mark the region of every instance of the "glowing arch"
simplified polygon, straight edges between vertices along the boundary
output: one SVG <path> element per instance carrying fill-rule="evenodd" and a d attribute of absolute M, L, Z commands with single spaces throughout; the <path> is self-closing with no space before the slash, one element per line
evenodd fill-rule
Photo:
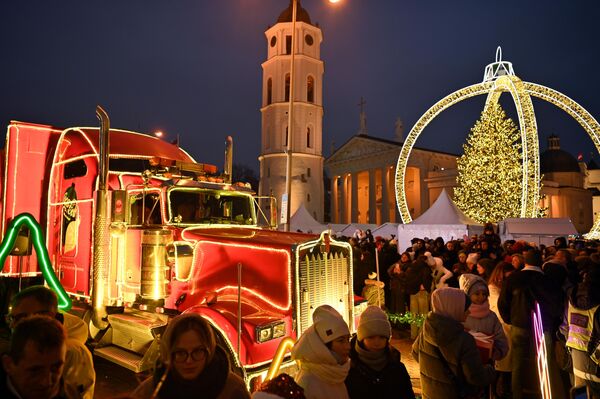
<path fill-rule="evenodd" d="M 541 85 L 522 81 L 515 75 L 510 62 L 502 61 L 499 47 L 496 56 L 496 62 L 487 66 L 484 75 L 484 81 L 458 90 L 441 99 L 426 111 L 412 128 L 401 149 L 397 164 L 395 180 L 395 186 L 397 205 L 403 223 L 410 223 L 412 219 L 409 211 L 404 188 L 405 175 L 409 156 L 417 139 L 427 125 L 444 110 L 466 99 L 476 96 L 486 94 L 486 107 L 496 103 L 503 92 L 509 92 L 516 106 L 521 134 L 523 157 L 523 177 L 522 188 L 521 217 L 536 217 L 537 209 L 540 197 L 539 190 L 540 173 L 539 168 L 539 143 L 535 115 L 531 99 L 531 95 L 551 103 L 565 111 L 579 123 L 589 135 L 597 149 L 600 153 L 600 125 L 590 113 L 572 99 L 557 91 Z M 600 238 L 600 218 L 595 221 L 587 238 Z"/>

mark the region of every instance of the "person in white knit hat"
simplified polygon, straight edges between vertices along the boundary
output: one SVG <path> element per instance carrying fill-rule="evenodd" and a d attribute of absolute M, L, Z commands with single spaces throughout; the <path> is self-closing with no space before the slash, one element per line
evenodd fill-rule
<path fill-rule="evenodd" d="M 404 365 L 400 360 L 400 353 L 390 345 L 391 331 L 391 326 L 386 314 L 378 306 L 370 306 L 361 314 L 356 336 L 352 338 L 350 355 L 351 361 L 351 368 L 345 382 L 351 399 L 368 398 L 414 398 L 410 377 Z"/>
<path fill-rule="evenodd" d="M 427 257 L 427 265 L 431 268 L 432 272 L 432 278 L 433 278 L 431 290 L 432 291 L 438 288 L 447 287 L 446 281 L 453 276 L 452 272 L 447 269 L 443 266 L 443 262 L 441 258 L 432 256 L 431 252 L 425 252 L 425 256 Z"/>
<path fill-rule="evenodd" d="M 292 357 L 298 365 L 299 370 L 295 380 L 304 390 L 305 398 L 310 399 L 325 399 L 334 398 L 345 399 L 349 398 L 344 382 L 350 368 L 349 354 L 350 350 L 350 332 L 348 326 L 340 314 L 332 307 L 328 305 L 321 305 L 314 310 L 313 317 L 313 324 L 301 336 L 292 349 Z"/>

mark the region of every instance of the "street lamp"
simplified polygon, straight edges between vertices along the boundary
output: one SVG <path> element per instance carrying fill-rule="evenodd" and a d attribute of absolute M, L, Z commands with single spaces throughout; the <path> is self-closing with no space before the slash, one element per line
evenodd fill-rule
<path fill-rule="evenodd" d="M 284 228 L 285 231 L 290 231 L 291 207 L 291 195 L 292 173 L 292 153 L 293 133 L 294 87 L 295 77 L 294 79 L 295 63 L 296 35 L 296 28 L 295 30 L 297 11 L 297 6 L 298 0 L 292 0 L 292 23 L 291 46 L 289 99 L 288 118 L 287 140 L 286 159 L 286 188 L 282 204 L 285 208 L 285 215 L 286 213 Z M 341 0 L 329 0 L 330 3 L 336 3 Z"/>

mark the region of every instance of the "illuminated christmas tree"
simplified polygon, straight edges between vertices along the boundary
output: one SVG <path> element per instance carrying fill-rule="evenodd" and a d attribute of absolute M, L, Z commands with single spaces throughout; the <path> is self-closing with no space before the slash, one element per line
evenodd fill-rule
<path fill-rule="evenodd" d="M 483 113 L 472 129 L 467 139 L 467 143 L 463 145 L 464 153 L 457 161 L 458 167 L 457 186 L 454 191 L 456 204 L 467 215 L 480 223 L 495 222 L 508 218 L 520 216 L 522 187 L 522 161 L 520 135 L 518 128 L 512 120 L 506 116 L 505 112 L 499 104 L 492 104 Z"/>

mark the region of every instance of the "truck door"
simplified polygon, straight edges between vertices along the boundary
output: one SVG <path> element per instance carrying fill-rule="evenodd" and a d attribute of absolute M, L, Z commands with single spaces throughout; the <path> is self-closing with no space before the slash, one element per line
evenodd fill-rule
<path fill-rule="evenodd" d="M 85 296 L 89 296 L 89 276 L 91 261 L 92 224 L 93 218 L 93 197 L 91 171 L 83 158 L 65 164 L 59 184 L 57 197 L 62 199 L 51 204 L 53 211 L 51 216 L 54 220 L 54 263 L 61 283 L 67 292 Z"/>

